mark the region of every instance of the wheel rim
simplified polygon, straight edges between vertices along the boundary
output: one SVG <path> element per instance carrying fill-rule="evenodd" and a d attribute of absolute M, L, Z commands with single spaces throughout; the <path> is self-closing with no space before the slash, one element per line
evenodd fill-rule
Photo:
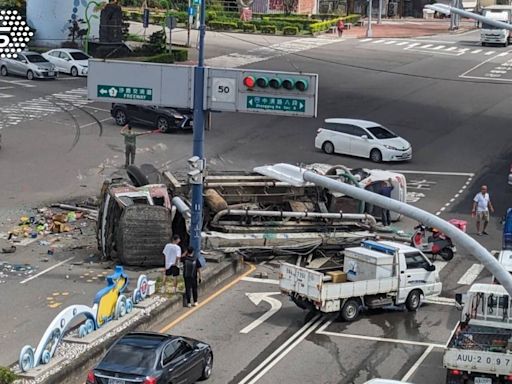
<path fill-rule="evenodd" d="M 33 74 L 30 70 L 27 74 L 27 78 L 30 80 L 32 80 L 34 75 Z"/>
<path fill-rule="evenodd" d="M 346 313 L 346 317 L 350 319 L 354 317 L 357 312 L 356 307 L 352 304 L 350 305 L 348 305 L 345 312 Z"/>
<path fill-rule="evenodd" d="M 71 75 L 75 77 L 76 76 L 78 75 L 78 72 L 76 68 L 74 66 L 71 70 Z"/>
<path fill-rule="evenodd" d="M 380 152 L 376 151 L 378 150 L 373 150 L 371 153 L 371 160 L 375 162 L 379 162 L 381 161 L 381 157 Z"/>
<path fill-rule="evenodd" d="M 7 71 L 5 67 L 2 67 L 1 72 L 2 76 L 7 76 Z"/>
<path fill-rule="evenodd" d="M 116 121 L 118 125 L 124 125 L 126 121 L 126 116 L 124 112 L 120 111 L 119 110 L 116 114 Z"/>
<path fill-rule="evenodd" d="M 332 154 L 334 151 L 334 147 L 332 143 L 328 142 L 324 144 L 324 151 L 329 154 Z"/>
<path fill-rule="evenodd" d="M 207 358 L 207 359 L 204 371 L 204 375 L 205 377 L 209 377 L 211 375 L 212 367 L 212 357 L 210 353 Z"/>
<path fill-rule="evenodd" d="M 417 293 L 413 293 L 411 297 L 411 306 L 412 308 L 416 308 L 418 306 L 419 302 L 419 295 Z"/>
<path fill-rule="evenodd" d="M 167 120 L 163 118 L 160 118 L 158 119 L 157 128 L 162 131 L 166 131 L 168 128 L 168 122 Z"/>

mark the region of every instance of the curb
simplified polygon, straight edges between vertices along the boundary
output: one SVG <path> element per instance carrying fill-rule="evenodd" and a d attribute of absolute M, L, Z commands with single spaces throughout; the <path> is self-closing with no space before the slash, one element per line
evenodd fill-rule
<path fill-rule="evenodd" d="M 131 331 L 138 330 L 142 331 L 151 329 L 151 327 L 160 322 L 167 316 L 175 313 L 183 308 L 182 295 L 177 295 L 159 305 L 149 313 L 137 320 L 114 335 L 116 337 L 108 337 L 90 349 L 72 359 L 65 360 L 64 362 L 50 370 L 48 374 L 42 378 L 41 377 L 30 380 L 22 378 L 14 383 L 34 383 L 43 384 L 66 383 L 84 383 L 86 377 L 90 367 L 95 365 L 115 340 Z M 204 279 L 202 284 L 199 288 L 199 292 L 205 292 L 217 287 L 229 279 L 243 272 L 245 268 L 241 258 L 232 257 L 231 262 L 223 266 Z"/>

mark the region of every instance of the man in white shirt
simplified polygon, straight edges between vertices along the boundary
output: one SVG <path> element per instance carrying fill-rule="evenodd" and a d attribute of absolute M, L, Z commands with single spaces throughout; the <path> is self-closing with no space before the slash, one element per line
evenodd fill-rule
<path fill-rule="evenodd" d="M 172 239 L 172 242 L 165 245 L 163 252 L 165 259 L 165 264 L 163 276 L 163 291 L 165 294 L 166 286 L 166 276 L 172 276 L 174 280 L 174 288 L 173 293 L 176 293 L 177 289 L 178 278 L 180 271 L 178 265 L 181 255 L 181 249 L 179 245 L 178 245 L 181 241 L 180 236 L 174 235 Z"/>
<path fill-rule="evenodd" d="M 487 235 L 486 229 L 489 221 L 489 210 L 494 214 L 494 208 L 490 200 L 487 187 L 486 185 L 482 185 L 480 192 L 476 194 L 473 200 L 472 217 L 476 216 L 477 222 L 476 220 L 477 235 L 479 236 L 483 234 Z M 480 222 L 483 221 L 483 225 L 482 232 L 480 230 Z"/>

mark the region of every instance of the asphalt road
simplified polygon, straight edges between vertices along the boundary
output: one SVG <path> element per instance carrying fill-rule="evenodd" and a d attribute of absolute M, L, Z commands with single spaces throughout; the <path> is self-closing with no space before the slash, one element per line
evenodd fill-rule
<path fill-rule="evenodd" d="M 483 182 L 488 185 L 498 213 L 492 220 L 490 236 L 480 239 L 488 249 L 498 249 L 501 242 L 498 217 L 508 206 L 508 189 L 506 184 L 511 148 L 508 132 L 510 108 L 508 57 L 512 52 L 509 48 L 478 47 L 476 33 L 459 36 L 439 36 L 423 39 L 323 40 L 320 45 L 311 41 L 308 49 L 294 48 L 295 54 L 284 55 L 283 49 L 293 47 L 293 39 L 268 42 L 264 38 L 241 44 L 236 48 L 243 51 L 246 43 L 253 46 L 249 59 L 260 55 L 266 60 L 244 64 L 253 68 L 315 72 L 320 76 L 319 115 L 317 119 L 289 118 L 259 115 L 215 114 L 211 131 L 206 132 L 206 153 L 210 167 L 221 169 L 247 169 L 257 165 L 282 161 L 293 163 L 325 162 L 356 167 L 377 167 L 367 160 L 341 156 L 329 156 L 313 149 L 315 131 L 326 117 L 355 117 L 381 122 L 409 140 L 414 147 L 414 158 L 411 162 L 385 165 L 387 169 L 407 171 L 411 202 L 445 218 L 468 219 L 472 196 Z M 199 310 L 172 331 L 211 341 L 216 353 L 215 374 L 211 381 L 221 383 L 242 381 L 256 369 L 245 383 L 253 382 L 255 376 L 268 368 L 258 366 L 297 332 L 298 343 L 258 380 L 263 383 L 280 381 L 360 383 L 370 377 L 402 378 L 409 374 L 409 381 L 416 383 L 442 382 L 444 376 L 439 345 L 445 342 L 459 314 L 453 307 L 430 304 L 414 314 L 394 310 L 373 313 L 350 326 L 328 318 L 314 319 L 310 328 L 300 331 L 305 323 L 304 314 L 280 296 L 275 296 L 284 307 L 267 322 L 244 336 L 238 332 L 268 309 L 266 302 L 256 306 L 245 296 L 247 292 L 276 292 L 276 287 L 269 284 L 243 282 Z M 103 178 L 115 173 L 122 174 L 123 145 L 116 126 L 109 117 L 109 104 L 87 102 L 84 91 L 87 80 L 64 77 L 54 82 L 28 82 L 20 78 L 0 78 L 0 124 L 3 128 L 3 146 L 0 152 L 0 213 L 25 205 L 36 206 L 44 201 L 96 194 Z M 30 283 L 32 288 L 20 288 L 21 277 L 13 277 L 2 288 L 1 306 L 12 305 L 15 296 L 16 307 L 26 309 L 14 316 L 1 312 L 0 321 L 12 328 L 39 334 L 58 309 L 49 307 L 45 300 L 55 293 L 69 292 L 61 301 L 65 305 L 72 300 L 87 303 L 96 287 L 85 289 L 79 284 L 70 288 L 61 282 L 70 266 L 68 261 Z M 191 134 L 145 136 L 138 141 L 137 164 L 152 162 L 162 169 L 183 169 L 191 151 Z M 489 281 L 489 277 L 469 255 L 459 254 L 449 264 L 436 262 L 445 285 L 442 296 L 448 297 L 467 288 L 472 282 Z M 3 336 L 0 347 L 18 347 L 23 337 Z M 246 35 L 219 35 L 218 45 L 247 39 Z M 60 256 L 46 264 L 49 268 L 67 258 Z M 222 60 L 228 62 L 234 58 L 226 47 Z M 260 48 L 275 45 L 275 54 Z M 340 332 L 365 338 L 339 336 Z M 208 59 L 218 55 L 210 48 Z M 392 340 L 368 339 L 368 335 Z"/>

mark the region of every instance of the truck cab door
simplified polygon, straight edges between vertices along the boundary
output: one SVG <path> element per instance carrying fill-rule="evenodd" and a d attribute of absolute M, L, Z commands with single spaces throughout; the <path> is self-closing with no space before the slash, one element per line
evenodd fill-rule
<path fill-rule="evenodd" d="M 436 275 L 435 268 L 421 252 L 417 251 L 403 253 L 405 254 L 399 259 L 405 261 L 406 268 L 404 272 L 400 271 L 400 290 L 399 294 L 400 302 L 404 302 L 410 291 L 418 287 L 428 296 L 432 288 L 428 285 L 436 282 L 435 273 Z"/>

